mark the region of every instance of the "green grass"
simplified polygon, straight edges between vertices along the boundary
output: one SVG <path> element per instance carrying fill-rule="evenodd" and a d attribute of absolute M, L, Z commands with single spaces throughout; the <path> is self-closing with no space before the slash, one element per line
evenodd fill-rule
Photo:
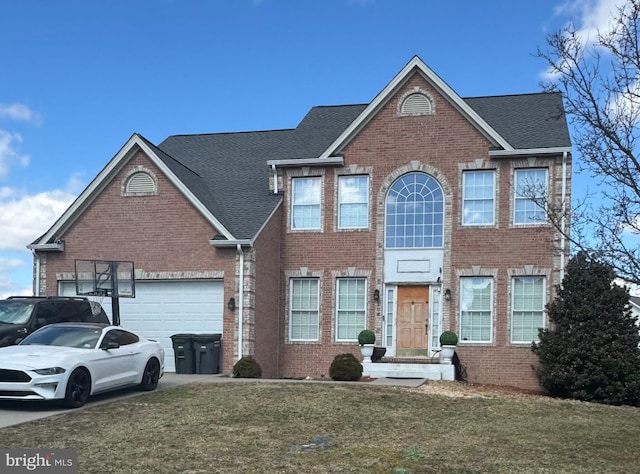
<path fill-rule="evenodd" d="M 512 473 L 516 472 L 553 473 L 640 473 L 640 409 L 533 397 L 503 398 L 495 396 L 480 398 L 452 398 L 427 394 L 419 389 L 374 386 L 363 384 L 245 382 L 241 383 L 195 384 L 153 393 L 0 430 L 0 445 L 5 448 L 77 448 L 80 473 L 201 473 L 274 472 L 473 473 Z"/>

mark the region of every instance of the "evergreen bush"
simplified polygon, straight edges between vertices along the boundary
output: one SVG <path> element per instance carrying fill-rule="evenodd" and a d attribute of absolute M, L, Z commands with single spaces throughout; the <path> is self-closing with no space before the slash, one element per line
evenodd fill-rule
<path fill-rule="evenodd" d="M 233 368 L 233 376 L 240 378 L 262 378 L 262 371 L 261 367 L 257 361 L 251 356 L 243 356 L 240 360 L 236 362 Z"/>
<path fill-rule="evenodd" d="M 358 337 L 358 341 L 360 345 L 369 344 L 374 344 L 375 342 L 375 334 L 372 330 L 364 329 L 359 333 Z"/>
<path fill-rule="evenodd" d="M 341 381 L 356 381 L 361 378 L 363 369 L 358 359 L 352 353 L 345 353 L 343 354 L 339 354 L 335 357 L 330 366 L 329 373 L 330 377 L 334 380 Z"/>
<path fill-rule="evenodd" d="M 539 332 L 539 343 L 533 343 L 532 349 L 541 362 L 537 372 L 539 383 L 554 396 L 617 405 L 640 405 L 640 338 L 635 318 L 631 314 L 628 289 L 612 283 L 616 276 L 610 266 L 598 262 L 585 252 L 580 252 L 568 262 L 566 274 L 555 300 L 546 305 L 550 326 Z"/>
<path fill-rule="evenodd" d="M 444 331 L 440 336 L 439 340 L 441 345 L 457 345 L 458 341 L 458 337 L 456 333 L 452 331 Z"/>

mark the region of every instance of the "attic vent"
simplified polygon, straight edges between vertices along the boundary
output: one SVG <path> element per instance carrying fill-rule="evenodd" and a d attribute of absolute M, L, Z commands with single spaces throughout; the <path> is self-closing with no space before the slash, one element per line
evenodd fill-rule
<path fill-rule="evenodd" d="M 157 192 L 156 183 L 152 176 L 145 172 L 137 172 L 130 176 L 126 184 L 126 188 L 125 192 L 128 194 L 153 194 Z"/>
<path fill-rule="evenodd" d="M 400 113 L 402 115 L 429 115 L 433 114 L 433 105 L 431 99 L 423 93 L 412 93 L 405 98 L 401 104 Z"/>

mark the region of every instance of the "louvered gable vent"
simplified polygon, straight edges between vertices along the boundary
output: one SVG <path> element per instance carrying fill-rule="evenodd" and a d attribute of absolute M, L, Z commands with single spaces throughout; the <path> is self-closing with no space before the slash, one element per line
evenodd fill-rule
<path fill-rule="evenodd" d="M 148 173 L 144 172 L 137 172 L 131 176 L 127 182 L 126 189 L 126 193 L 156 193 L 156 185 L 154 180 Z"/>
<path fill-rule="evenodd" d="M 414 93 L 406 97 L 402 104 L 401 109 L 401 115 L 432 115 L 432 104 L 430 98 L 425 95 L 421 93 Z"/>

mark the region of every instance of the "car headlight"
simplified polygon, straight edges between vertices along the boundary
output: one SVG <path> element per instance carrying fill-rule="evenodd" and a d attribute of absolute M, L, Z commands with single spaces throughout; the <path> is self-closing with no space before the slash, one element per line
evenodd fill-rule
<path fill-rule="evenodd" d="M 59 367 L 50 367 L 52 368 L 36 369 L 35 368 L 34 372 L 40 375 L 50 375 L 61 374 L 67 371 L 63 368 Z"/>

